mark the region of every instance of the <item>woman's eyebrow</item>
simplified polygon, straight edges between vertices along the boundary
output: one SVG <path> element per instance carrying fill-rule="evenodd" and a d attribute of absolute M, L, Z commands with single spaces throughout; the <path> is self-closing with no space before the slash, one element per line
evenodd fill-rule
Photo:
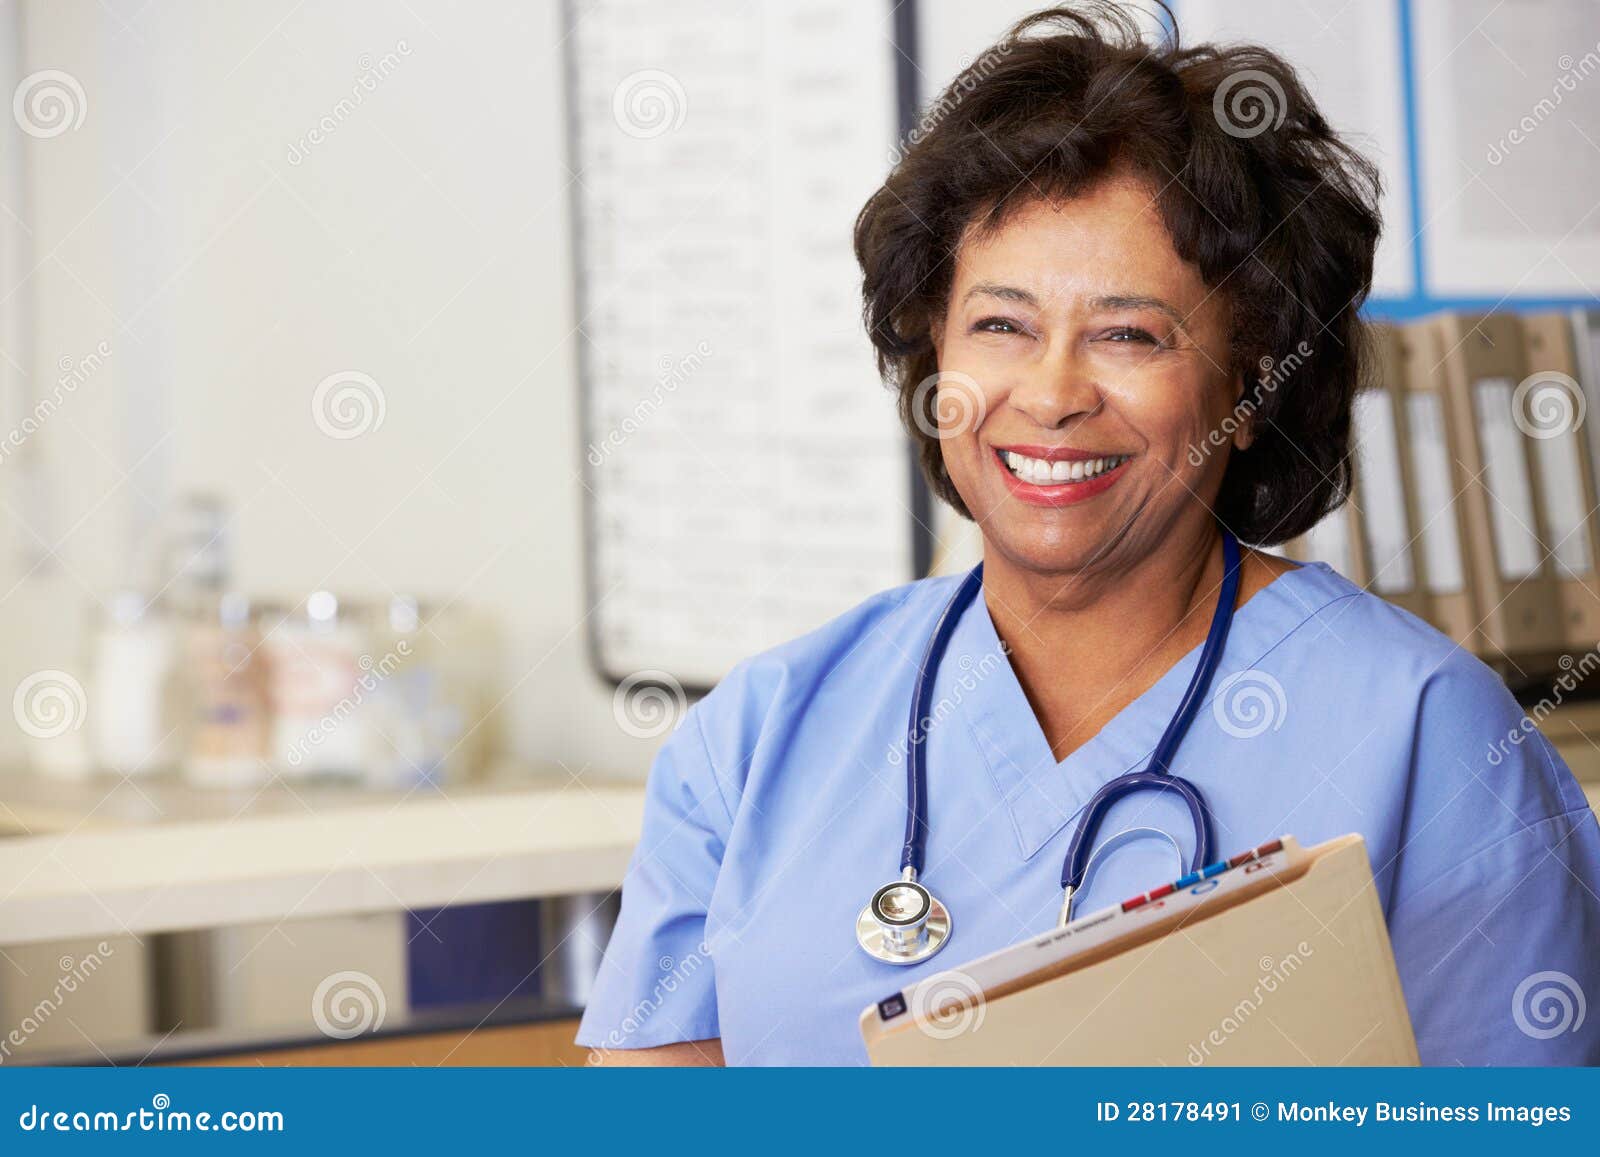
<path fill-rule="evenodd" d="M 1037 298 L 1027 290 L 1018 287 L 1001 284 L 984 282 L 973 285 L 963 297 L 963 303 L 978 295 L 988 296 L 1036 307 L 1039 303 Z"/>
<path fill-rule="evenodd" d="M 1127 309 L 1131 310 L 1150 309 L 1162 313 L 1181 328 L 1184 324 L 1184 317 L 1171 305 L 1159 298 L 1141 295 L 1111 295 L 1092 298 L 1090 303 L 1095 309 L 1112 310 Z"/>
<path fill-rule="evenodd" d="M 1184 328 L 1185 319 L 1177 309 L 1162 299 L 1153 296 L 1132 294 L 1115 294 L 1093 297 L 1089 302 L 1091 308 L 1098 310 L 1151 309 L 1163 314 L 1179 327 Z M 1034 294 L 1024 288 L 998 283 L 984 282 L 973 285 L 963 297 L 963 303 L 977 296 L 987 296 L 1038 308 L 1039 300 Z"/>

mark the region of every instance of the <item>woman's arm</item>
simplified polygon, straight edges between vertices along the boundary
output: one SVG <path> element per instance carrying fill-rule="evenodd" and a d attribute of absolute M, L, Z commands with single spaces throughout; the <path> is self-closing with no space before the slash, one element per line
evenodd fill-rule
<path fill-rule="evenodd" d="M 621 1067 L 723 1067 L 725 1063 L 720 1037 L 704 1040 L 683 1042 L 642 1049 L 594 1049 L 590 1055 L 590 1064 L 598 1066 Z"/>

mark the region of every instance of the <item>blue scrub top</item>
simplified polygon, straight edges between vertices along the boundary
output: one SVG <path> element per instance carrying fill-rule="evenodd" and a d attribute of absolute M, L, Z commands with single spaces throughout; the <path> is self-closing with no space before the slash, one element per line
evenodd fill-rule
<path fill-rule="evenodd" d="M 880 594 L 818 631 L 743 663 L 684 717 L 650 772 L 642 837 L 624 880 L 622 910 L 576 1041 L 591 1048 L 640 1048 L 720 1036 L 728 1064 L 865 1064 L 858 1014 L 902 986 L 1051 928 L 1059 908 L 1059 867 L 1082 808 L 1105 781 L 1144 765 L 1187 685 L 1199 655 L 1194 651 L 1059 765 L 1006 658 L 982 598 L 965 612 L 938 673 L 927 732 L 930 830 L 923 881 L 951 907 L 955 932 L 942 953 L 915 967 L 892 967 L 865 956 L 853 936 L 857 913 L 876 887 L 897 875 L 905 817 L 905 731 L 918 659 L 958 579 L 941 577 Z M 1600 827 L 1572 775 L 1493 672 L 1433 629 L 1316 563 L 1283 574 L 1238 609 L 1218 674 L 1174 762 L 1210 802 L 1217 854 L 1229 855 L 1287 833 L 1308 845 L 1352 831 L 1365 837 L 1424 1064 L 1600 1064 L 1600 942 Z M 1104 855 L 1076 906 L 1081 914 L 1118 902 L 1180 874 L 1169 844 L 1137 838 Z M 1191 822 L 1180 800 L 1146 791 L 1112 807 L 1101 838 L 1132 826 L 1159 826 L 1192 854 Z"/>

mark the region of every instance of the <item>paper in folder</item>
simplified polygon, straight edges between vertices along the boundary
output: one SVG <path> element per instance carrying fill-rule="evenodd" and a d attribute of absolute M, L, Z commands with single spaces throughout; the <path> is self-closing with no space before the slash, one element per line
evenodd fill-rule
<path fill-rule="evenodd" d="M 859 1026 L 874 1065 L 1416 1065 L 1417 1050 L 1364 842 L 1353 833 L 1305 849 L 1288 836 L 968 964 L 930 976 L 864 1009 Z"/>

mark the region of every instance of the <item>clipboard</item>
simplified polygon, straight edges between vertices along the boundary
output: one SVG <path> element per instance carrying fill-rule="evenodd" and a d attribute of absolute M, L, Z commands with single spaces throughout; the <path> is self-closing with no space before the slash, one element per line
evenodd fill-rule
<path fill-rule="evenodd" d="M 1304 849 L 1289 835 L 954 970 L 934 974 L 866 1008 L 860 1016 L 861 1033 L 874 1066 L 1066 1065 L 1417 1065 L 1419 1057 L 1363 838 L 1353 833 Z"/>

